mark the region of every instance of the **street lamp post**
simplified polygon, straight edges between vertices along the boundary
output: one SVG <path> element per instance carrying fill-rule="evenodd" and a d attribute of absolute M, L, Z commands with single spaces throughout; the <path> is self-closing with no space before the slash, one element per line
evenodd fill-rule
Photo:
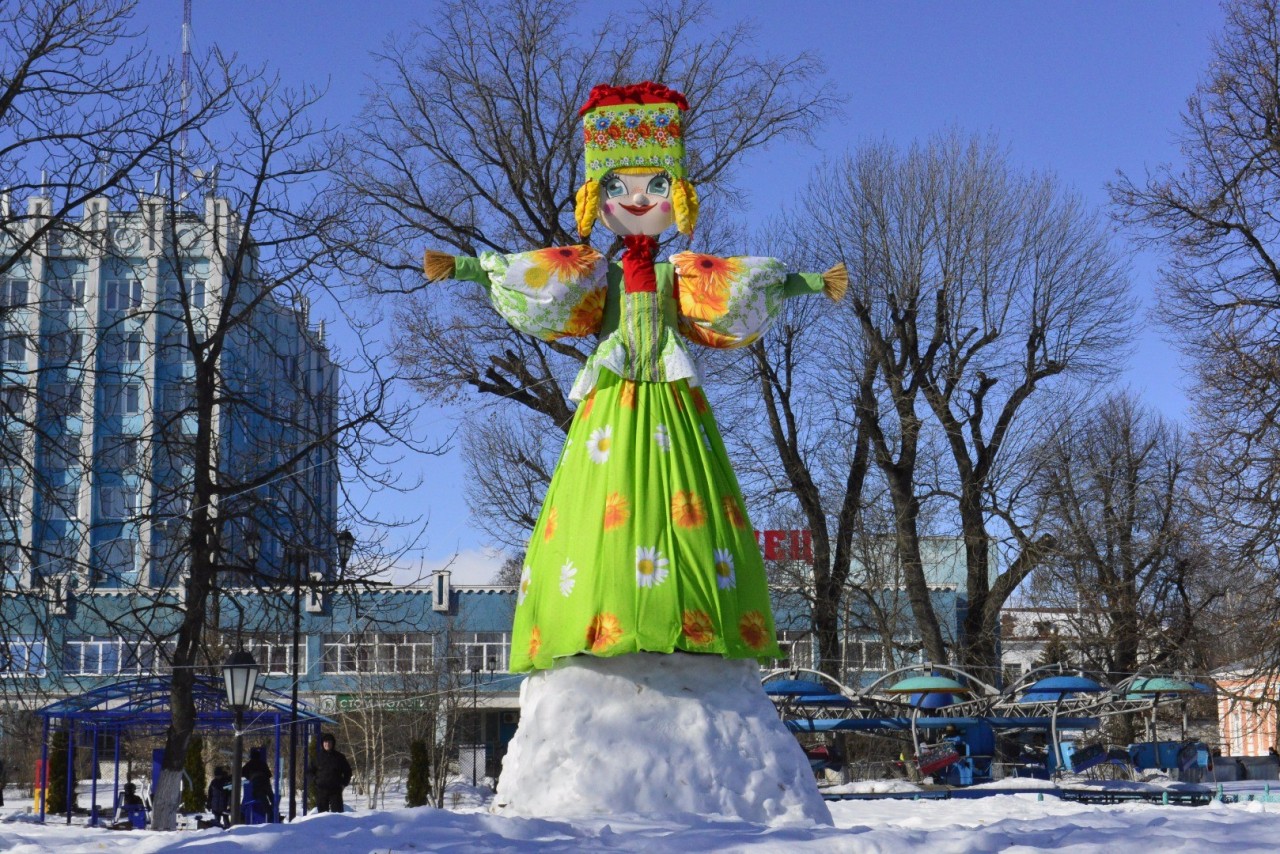
<path fill-rule="evenodd" d="M 234 746 L 231 824 L 241 824 L 241 773 L 243 758 L 243 713 L 253 700 L 260 668 L 251 654 L 241 649 L 230 657 L 224 665 L 223 672 L 227 699 L 234 712 L 234 727 L 235 731 Z"/>
<path fill-rule="evenodd" d="M 292 673 L 289 765 L 289 820 L 295 820 L 297 813 L 296 777 L 298 744 L 297 721 L 301 625 L 301 589 L 305 554 L 299 549 L 288 547 L 285 552 L 286 563 L 292 573 L 293 587 L 293 624 L 291 669 Z M 345 573 L 355 542 L 355 537 L 350 531 L 344 529 L 335 535 L 340 571 Z M 304 778 L 303 797 L 305 802 L 306 782 Z"/>
<path fill-rule="evenodd" d="M 303 556 L 300 551 L 292 547 L 285 547 L 285 563 L 292 575 L 293 587 L 293 616 L 291 658 L 290 740 L 289 761 L 289 821 L 296 819 L 296 786 L 297 720 L 299 669 L 300 627 L 301 617 L 300 592 Z"/>
<path fill-rule="evenodd" d="M 477 777 L 476 768 L 477 764 L 474 748 L 474 742 L 479 742 L 481 735 L 481 727 L 478 712 L 478 675 L 481 669 L 479 661 L 471 663 L 470 670 L 472 674 L 473 690 L 473 719 L 475 723 L 476 731 L 476 738 L 474 739 L 472 753 L 472 769 L 473 773 L 472 778 L 473 787 L 477 786 Z"/>

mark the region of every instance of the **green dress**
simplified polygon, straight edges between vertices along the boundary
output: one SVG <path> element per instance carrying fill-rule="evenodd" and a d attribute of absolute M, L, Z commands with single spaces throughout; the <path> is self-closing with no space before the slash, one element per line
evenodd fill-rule
<path fill-rule="evenodd" d="M 760 660 L 779 657 L 763 563 L 735 476 L 685 340 L 715 347 L 741 346 L 755 340 L 778 312 L 784 297 L 821 291 L 821 276 L 788 274 L 777 260 L 760 258 L 723 258 L 685 253 L 653 266 L 657 290 L 628 294 L 620 264 L 610 265 L 588 247 L 566 247 L 515 254 L 456 259 L 456 277 L 484 283 L 495 307 L 517 329 L 547 339 L 598 334 L 601 339 L 570 393 L 579 403 L 530 541 L 520 583 L 511 648 L 510 671 L 551 668 L 558 658 L 580 654 L 610 656 L 641 651 L 668 653 L 678 650 Z"/>

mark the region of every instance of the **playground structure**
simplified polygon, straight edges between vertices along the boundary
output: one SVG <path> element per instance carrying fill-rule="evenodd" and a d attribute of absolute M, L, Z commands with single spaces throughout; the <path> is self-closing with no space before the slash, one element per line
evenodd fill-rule
<path fill-rule="evenodd" d="M 761 680 L 790 730 L 798 734 L 828 735 L 856 732 L 909 739 L 910 757 L 903 755 L 903 768 L 913 776 L 958 788 L 994 780 L 998 764 L 1007 771 L 1002 775 L 1056 779 L 1067 773 L 1081 774 L 1108 767 L 1114 775 L 1129 776 L 1147 769 L 1163 769 L 1185 782 L 1213 782 L 1214 758 L 1205 744 L 1187 740 L 1186 700 L 1194 695 L 1215 693 L 1210 683 L 1171 676 L 1138 673 L 1108 685 L 1084 673 L 1067 673 L 1056 665 L 1035 669 L 1001 690 L 953 666 L 925 664 L 891 671 L 857 691 L 814 669 L 774 670 Z M 1146 722 L 1146 740 L 1124 747 L 1109 747 L 1083 734 L 1100 729 L 1106 717 L 1136 713 Z M 1182 733 L 1178 741 L 1159 741 L 1156 737 L 1156 712 L 1174 705 L 1182 708 Z M 998 763 L 997 742 L 1023 745 L 1022 754 Z M 828 763 L 815 761 L 815 771 Z"/>

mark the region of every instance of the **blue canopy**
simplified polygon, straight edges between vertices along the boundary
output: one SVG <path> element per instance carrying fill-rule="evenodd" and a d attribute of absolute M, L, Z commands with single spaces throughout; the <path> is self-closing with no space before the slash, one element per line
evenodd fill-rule
<path fill-rule="evenodd" d="M 53 702 L 37 711 L 43 722 L 42 758 L 47 769 L 49 733 L 52 728 L 64 729 L 68 735 L 68 749 L 72 752 L 80 741 L 88 740 L 96 767 L 102 735 L 114 736 L 115 754 L 115 787 L 118 791 L 120 736 L 156 736 L 166 732 L 171 722 L 170 699 L 172 676 L 149 676 L 110 682 L 80 694 Z M 289 695 L 259 686 L 244 721 L 246 728 L 273 733 L 275 744 L 275 802 L 279 804 L 281 729 L 287 730 L 296 713 Z M 235 713 L 228 705 L 223 681 L 212 676 L 196 675 L 192 690 L 196 710 L 195 733 L 235 732 Z M 297 702 L 296 720 L 304 735 L 312 731 L 318 736 L 320 726 L 336 722 L 316 712 L 308 704 Z M 67 821 L 70 823 L 75 762 L 67 762 Z M 97 776 L 92 778 L 92 798 L 96 804 Z M 303 750 L 304 778 L 307 774 L 307 752 Z M 41 817 L 43 821 L 45 800 L 41 798 Z M 97 824 L 96 812 L 90 824 Z"/>
<path fill-rule="evenodd" d="M 809 680 L 786 679 L 768 682 L 764 686 L 765 694 L 772 696 L 812 696 L 827 695 L 831 693 L 830 688 L 815 681 Z"/>

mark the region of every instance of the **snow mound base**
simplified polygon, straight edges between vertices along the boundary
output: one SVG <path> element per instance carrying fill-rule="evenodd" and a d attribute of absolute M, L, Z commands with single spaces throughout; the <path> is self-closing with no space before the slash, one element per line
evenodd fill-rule
<path fill-rule="evenodd" d="M 504 760 L 494 810 L 508 815 L 551 817 L 640 815 L 649 818 L 724 816 L 767 825 L 832 824 L 830 813 L 819 793 L 809 763 L 794 736 L 787 731 L 761 686 L 757 664 L 710 655 L 637 653 L 610 658 L 572 657 L 551 670 L 532 674 L 521 685 L 521 721 Z"/>

